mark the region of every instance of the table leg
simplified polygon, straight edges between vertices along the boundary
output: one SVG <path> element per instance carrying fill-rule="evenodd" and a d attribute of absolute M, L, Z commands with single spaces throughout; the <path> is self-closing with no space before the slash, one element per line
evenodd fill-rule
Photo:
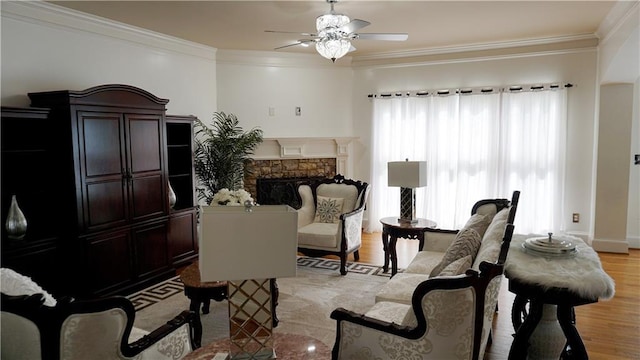
<path fill-rule="evenodd" d="M 200 317 L 200 308 L 201 298 L 195 294 L 193 289 L 189 289 L 188 295 L 187 295 L 190 300 L 189 310 L 195 313 L 193 324 L 193 335 L 194 337 L 193 342 L 195 347 L 198 348 L 201 346 L 202 334 L 202 325 Z M 187 293 L 186 289 L 185 287 L 185 293 Z"/>
<path fill-rule="evenodd" d="M 383 227 L 382 236 L 382 242 L 384 254 L 384 260 L 383 271 L 384 273 L 388 272 L 389 268 L 389 253 L 388 249 L 389 243 L 389 234 L 386 228 L 387 227 Z"/>
<path fill-rule="evenodd" d="M 391 236 L 391 241 L 390 239 L 389 247 L 390 259 L 392 267 L 392 271 L 391 276 L 393 277 L 397 272 L 398 265 L 397 264 L 397 252 L 396 250 L 397 236 L 393 235 L 395 236 Z"/>
<path fill-rule="evenodd" d="M 209 298 L 206 298 L 202 299 L 202 313 L 204 314 L 208 314 L 210 311 L 210 300 Z"/>
<path fill-rule="evenodd" d="M 558 305 L 557 312 L 558 320 L 569 345 L 571 348 L 571 355 L 570 359 L 589 359 L 583 342 L 578 332 L 573 323 L 573 307 L 565 304 L 563 305 Z"/>
<path fill-rule="evenodd" d="M 511 347 L 508 358 L 510 360 L 517 360 L 526 359 L 529 345 L 529 339 L 542 317 L 543 307 L 543 303 L 531 298 L 529 306 L 529 313 L 517 330 Z"/>
<path fill-rule="evenodd" d="M 424 238 L 425 232 L 419 232 L 418 236 L 417 234 L 417 238 L 419 241 L 419 251 L 423 251 L 424 245 Z"/>

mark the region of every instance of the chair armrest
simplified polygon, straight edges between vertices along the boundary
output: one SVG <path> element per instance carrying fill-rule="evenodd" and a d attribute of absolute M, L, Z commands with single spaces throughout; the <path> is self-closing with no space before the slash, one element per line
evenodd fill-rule
<path fill-rule="evenodd" d="M 175 331 L 186 324 L 188 325 L 188 330 L 189 344 L 191 349 L 196 349 L 194 342 L 193 326 L 192 325 L 196 315 L 195 312 L 186 310 L 175 317 L 166 323 L 140 339 L 130 344 L 129 347 L 134 354 L 138 354 L 142 352 L 168 336 Z"/>
<path fill-rule="evenodd" d="M 344 213 L 340 215 L 340 219 L 343 220 L 344 220 L 347 218 L 355 216 L 364 211 L 364 206 L 360 206 L 362 207 L 357 208 L 352 211 L 348 213 Z"/>
<path fill-rule="evenodd" d="M 341 214 L 340 217 L 342 224 L 342 235 L 343 241 L 346 241 L 346 248 L 349 249 L 359 248 L 361 244 L 362 232 L 362 222 L 364 207 L 361 207 L 348 213 Z"/>

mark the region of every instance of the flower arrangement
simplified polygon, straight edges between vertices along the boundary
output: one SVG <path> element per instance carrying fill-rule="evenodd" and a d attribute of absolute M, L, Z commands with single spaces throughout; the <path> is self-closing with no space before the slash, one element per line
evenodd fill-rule
<path fill-rule="evenodd" d="M 250 200 L 253 204 L 253 199 L 250 193 L 243 189 L 233 191 L 226 188 L 223 188 L 214 194 L 211 203 L 213 205 L 244 206 L 245 201 Z"/>

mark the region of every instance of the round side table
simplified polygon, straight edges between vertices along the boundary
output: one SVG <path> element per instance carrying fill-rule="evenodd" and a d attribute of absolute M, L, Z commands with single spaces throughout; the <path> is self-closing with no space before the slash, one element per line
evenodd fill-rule
<path fill-rule="evenodd" d="M 209 313 L 210 307 L 210 300 L 213 299 L 217 301 L 221 301 L 227 298 L 227 281 L 201 282 L 200 276 L 199 265 L 197 260 L 184 269 L 180 274 L 180 278 L 184 286 L 184 293 L 190 300 L 190 310 L 196 313 L 194 328 L 194 341 L 196 346 L 200 346 L 202 335 L 202 327 L 200 319 L 200 304 L 202 304 L 202 312 L 205 314 Z"/>
<path fill-rule="evenodd" d="M 389 261 L 391 261 L 392 269 L 391 277 L 397 273 L 397 259 L 396 244 L 398 238 L 412 239 L 419 241 L 419 250 L 422 250 L 424 246 L 424 234 L 427 229 L 431 229 L 436 227 L 437 223 L 431 220 L 420 218 L 415 222 L 407 222 L 401 221 L 396 217 L 386 217 L 380 220 L 383 226 L 382 237 L 382 241 L 385 257 L 383 271 L 387 273 L 389 266 Z"/>

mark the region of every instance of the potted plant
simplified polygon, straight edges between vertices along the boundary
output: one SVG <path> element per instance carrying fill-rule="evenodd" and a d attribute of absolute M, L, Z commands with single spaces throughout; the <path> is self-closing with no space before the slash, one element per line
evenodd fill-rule
<path fill-rule="evenodd" d="M 224 189 L 235 191 L 242 188 L 245 172 L 252 171 L 248 167 L 251 160 L 250 156 L 263 139 L 263 131 L 258 128 L 254 128 L 249 131 L 245 131 L 238 125 L 239 121 L 235 115 L 222 112 L 215 112 L 213 118 L 213 124 L 210 126 L 197 119 L 194 125 L 195 133 L 195 157 L 194 162 L 195 172 L 199 185 L 197 189 L 199 199 L 211 204 L 213 197 L 219 190 Z"/>

